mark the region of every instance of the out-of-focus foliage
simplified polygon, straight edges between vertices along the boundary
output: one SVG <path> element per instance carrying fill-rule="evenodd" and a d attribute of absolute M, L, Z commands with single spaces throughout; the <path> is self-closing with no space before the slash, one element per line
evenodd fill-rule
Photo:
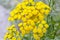
<path fill-rule="evenodd" d="M 47 17 L 47 21 L 50 26 L 47 33 L 46 33 L 45 37 L 43 39 L 46 39 L 46 40 L 60 40 L 59 37 L 60 36 L 60 13 L 59 10 L 60 8 L 59 8 L 59 4 L 57 4 L 57 2 L 59 3 L 58 1 L 55 0 L 49 0 L 49 2 L 48 3 L 51 8 L 51 12 L 50 15 Z M 58 9 L 59 8 L 59 9 Z M 47 38 L 47 39 L 46 39 Z"/>

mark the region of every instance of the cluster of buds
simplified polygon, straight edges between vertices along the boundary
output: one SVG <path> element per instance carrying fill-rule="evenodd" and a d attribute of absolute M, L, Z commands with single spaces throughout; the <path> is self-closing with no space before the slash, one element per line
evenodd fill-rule
<path fill-rule="evenodd" d="M 47 29 L 49 26 L 45 20 L 46 16 L 48 15 L 50 11 L 50 7 L 44 3 L 40 1 L 38 2 L 34 2 L 34 0 L 25 0 L 21 3 L 17 3 L 19 4 L 10 12 L 10 15 L 8 19 L 9 21 L 13 21 L 17 20 L 18 21 L 22 21 L 20 22 L 15 25 L 15 24 L 9 27 L 8 30 L 8 31 L 4 38 L 5 40 L 9 39 L 7 40 L 25 40 L 23 39 L 28 40 L 26 39 L 30 40 L 28 39 L 35 40 L 40 40 L 41 36 L 42 38 L 45 33 L 46 33 Z M 18 29 L 18 31 L 15 26 L 17 25 Z M 26 37 L 28 38 L 25 38 Z"/>

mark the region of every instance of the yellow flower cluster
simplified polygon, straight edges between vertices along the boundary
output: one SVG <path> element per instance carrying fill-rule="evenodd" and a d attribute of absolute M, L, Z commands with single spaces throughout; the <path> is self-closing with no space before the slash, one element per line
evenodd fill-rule
<path fill-rule="evenodd" d="M 8 33 L 7 31 L 4 37 L 4 40 L 21 40 L 19 35 L 20 35 L 18 31 L 16 30 L 15 25 L 10 26 L 8 29 L 7 27 Z"/>
<path fill-rule="evenodd" d="M 50 7 L 42 2 L 41 1 L 39 2 L 35 2 L 32 0 L 24 0 L 23 2 L 18 4 L 15 9 L 10 12 L 10 17 L 7 19 L 10 21 L 21 20 L 21 22 L 17 24 L 19 29 L 19 31 L 15 28 L 15 25 L 11 25 L 13 26 L 8 29 L 9 30 L 8 35 L 7 33 L 4 39 L 8 38 L 7 39 L 15 40 L 19 39 L 20 40 L 21 40 L 20 37 L 17 37 L 17 39 L 16 38 L 18 32 L 18 36 L 20 32 L 20 34 L 24 37 L 26 34 L 30 34 L 31 33 L 32 34 L 34 39 L 36 40 L 40 40 L 41 37 L 43 37 L 43 34 L 46 33 L 47 29 L 49 26 L 44 19 L 45 19 L 45 17 L 49 14 L 50 10 Z M 15 38 L 14 36 L 15 33 Z M 10 35 L 12 36 L 9 36 Z"/>
<path fill-rule="evenodd" d="M 25 1 L 21 3 L 17 3 L 19 4 L 16 6 L 17 7 L 13 9 L 10 13 L 10 18 L 9 16 L 8 20 L 13 21 L 17 19 L 18 20 L 22 19 L 23 20 L 25 21 L 26 19 L 27 17 L 28 19 L 32 17 L 32 20 L 35 16 L 35 19 L 33 20 L 37 20 L 36 16 L 37 17 L 38 17 L 39 20 L 43 20 L 45 16 L 43 15 L 48 15 L 50 11 L 50 10 L 49 6 L 40 1 L 41 2 L 37 2 L 31 1 L 33 2 L 27 1 Z M 24 19 L 25 19 L 25 20 L 24 20 Z"/>

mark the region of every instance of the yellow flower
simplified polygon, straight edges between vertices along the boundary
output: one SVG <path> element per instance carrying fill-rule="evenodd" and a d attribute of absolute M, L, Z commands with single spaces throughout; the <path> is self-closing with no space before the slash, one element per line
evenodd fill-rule
<path fill-rule="evenodd" d="M 14 19 L 17 19 L 18 15 L 16 14 L 14 17 Z"/>
<path fill-rule="evenodd" d="M 31 21 L 31 25 L 34 26 L 35 25 L 34 21 Z"/>
<path fill-rule="evenodd" d="M 9 17 L 8 20 L 10 21 L 14 21 L 14 18 L 13 17 Z"/>
<path fill-rule="evenodd" d="M 35 2 L 33 1 L 30 3 L 33 5 L 35 5 Z"/>
<path fill-rule="evenodd" d="M 43 37 L 43 33 L 40 33 L 39 36 L 40 38 Z"/>
<path fill-rule="evenodd" d="M 26 19 L 26 18 L 23 17 L 22 20 L 24 22 L 28 21 Z"/>
<path fill-rule="evenodd" d="M 18 36 L 17 40 L 21 40 L 20 36 L 19 38 Z"/>
<path fill-rule="evenodd" d="M 18 26 L 22 26 L 23 24 L 24 23 L 19 23 Z"/>
<path fill-rule="evenodd" d="M 29 19 L 30 16 L 28 15 L 24 17 L 26 17 L 26 19 Z"/>
<path fill-rule="evenodd" d="M 33 26 L 29 26 L 29 27 L 31 31 L 34 27 Z"/>
<path fill-rule="evenodd" d="M 38 28 L 37 31 L 38 33 L 42 33 L 42 29 Z"/>
<path fill-rule="evenodd" d="M 17 8 L 21 9 L 22 7 L 21 8 L 21 3 L 18 3 L 16 7 Z"/>
<path fill-rule="evenodd" d="M 8 36 L 6 34 L 4 37 L 4 40 L 6 40 Z"/>
<path fill-rule="evenodd" d="M 16 25 L 11 25 L 11 26 L 6 29 L 8 30 L 12 30 L 15 26 Z"/>
<path fill-rule="evenodd" d="M 40 16 L 39 17 L 40 22 L 41 21 L 44 20 L 44 16 L 42 15 Z"/>
<path fill-rule="evenodd" d="M 42 9 L 39 11 L 43 14 L 46 12 L 44 11 L 46 10 Z"/>
<path fill-rule="evenodd" d="M 10 40 L 16 40 L 16 38 L 14 37 Z"/>
<path fill-rule="evenodd" d="M 33 33 L 37 33 L 37 28 L 34 28 L 33 31 Z"/>
<path fill-rule="evenodd" d="M 40 1 L 41 2 L 37 2 L 36 5 L 39 5 L 37 6 L 44 4 L 44 3 Z"/>
<path fill-rule="evenodd" d="M 29 2 L 33 2 L 33 0 L 29 0 Z"/>
<path fill-rule="evenodd" d="M 9 34 L 10 35 L 7 35 L 9 39 L 13 36 Z"/>
<path fill-rule="evenodd" d="M 16 36 L 19 36 L 19 31 L 16 31 Z"/>
<path fill-rule="evenodd" d="M 43 33 L 46 33 L 47 29 L 46 31 L 46 28 L 43 28 Z"/>
<path fill-rule="evenodd" d="M 21 20 L 21 15 L 18 15 L 18 20 Z"/>
<path fill-rule="evenodd" d="M 25 8 L 21 14 L 22 15 L 28 14 L 28 11 L 30 11 L 29 9 L 27 12 L 27 8 L 26 10 Z"/>
<path fill-rule="evenodd" d="M 42 29 L 43 28 L 43 24 L 39 24 L 38 27 Z"/>
<path fill-rule="evenodd" d="M 24 28 L 26 31 L 30 31 L 30 30 L 29 26 L 25 26 Z"/>
<path fill-rule="evenodd" d="M 13 28 L 13 31 L 16 31 L 16 28 Z"/>
<path fill-rule="evenodd" d="M 23 37 L 26 33 L 25 30 L 22 30 L 21 32 Z"/>
<path fill-rule="evenodd" d="M 52 9 L 47 5 L 45 5 L 45 9 L 46 7 L 49 11 L 50 10 Z"/>
<path fill-rule="evenodd" d="M 9 22 L 11 19 L 11 17 L 8 17 Z"/>
<path fill-rule="evenodd" d="M 20 27 L 20 31 L 24 30 L 23 29 L 23 27 Z"/>
<path fill-rule="evenodd" d="M 46 21 L 44 20 L 43 19 L 41 23 L 43 24 L 46 24 Z"/>
<path fill-rule="evenodd" d="M 27 26 L 27 25 L 26 21 L 24 24 L 23 22 L 23 26 Z"/>
<path fill-rule="evenodd" d="M 40 40 L 40 39 L 39 35 L 35 34 L 33 34 L 34 39 L 36 40 Z"/>
<path fill-rule="evenodd" d="M 14 30 L 9 30 L 9 33 L 12 33 L 13 31 Z"/>
<path fill-rule="evenodd" d="M 33 10 L 32 12 L 35 16 L 38 12 L 38 10 Z"/>
<path fill-rule="evenodd" d="M 44 25 L 46 29 L 47 28 L 50 26 L 47 24 Z"/>
<path fill-rule="evenodd" d="M 3 39 L 6 40 L 6 38 Z"/>
<path fill-rule="evenodd" d="M 36 18 L 34 18 L 33 21 L 36 22 L 39 20 Z"/>
<path fill-rule="evenodd" d="M 14 16 L 15 15 L 13 11 L 12 13 L 11 11 L 10 16 Z"/>
<path fill-rule="evenodd" d="M 37 14 L 39 21 L 45 20 L 43 19 L 45 18 L 43 14 L 39 13 L 38 16 Z"/>
<path fill-rule="evenodd" d="M 50 11 L 49 10 L 45 10 L 45 14 L 48 15 Z"/>

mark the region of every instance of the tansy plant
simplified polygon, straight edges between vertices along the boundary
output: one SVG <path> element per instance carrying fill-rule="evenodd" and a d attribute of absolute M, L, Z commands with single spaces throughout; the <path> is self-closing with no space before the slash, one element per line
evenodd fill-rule
<path fill-rule="evenodd" d="M 50 7 L 44 3 L 40 1 L 38 2 L 34 2 L 34 0 L 25 0 L 22 2 L 17 4 L 17 6 L 10 12 L 10 16 L 9 16 L 8 20 L 12 22 L 12 24 L 11 26 L 7 28 L 8 32 L 7 31 L 5 37 L 4 35 L 4 40 L 39 40 L 43 37 L 47 30 L 47 29 L 49 26 L 45 20 L 46 16 L 48 15 L 50 11 Z M 16 24 L 13 23 L 14 21 Z M 19 23 L 17 23 L 17 22 L 18 22 Z"/>

